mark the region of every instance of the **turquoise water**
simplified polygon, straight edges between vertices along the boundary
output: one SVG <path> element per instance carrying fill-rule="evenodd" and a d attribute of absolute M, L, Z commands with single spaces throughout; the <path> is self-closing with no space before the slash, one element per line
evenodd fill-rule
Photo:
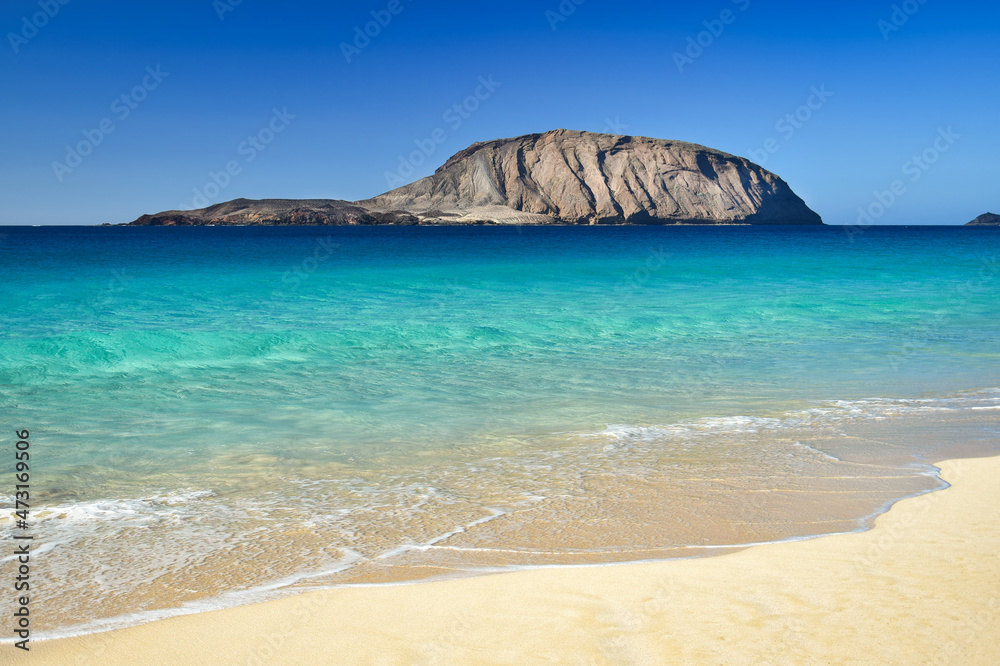
<path fill-rule="evenodd" d="M 910 405 L 979 391 L 969 404 L 990 415 L 1000 374 L 1000 228 L 873 228 L 852 239 L 842 229 L 757 227 L 340 228 L 11 228 L 0 241 L 0 404 L 7 429 L 31 429 L 37 453 L 33 472 L 50 513 L 37 526 L 51 545 L 52 578 L 102 558 L 168 553 L 146 571 L 104 576 L 104 597 L 137 600 L 135 613 L 164 605 L 137 591 L 149 575 L 178 578 L 213 558 L 246 558 L 248 545 L 273 528 L 309 534 L 294 542 L 295 566 L 262 565 L 264 570 L 208 586 L 188 580 L 173 587 L 223 594 L 373 558 L 503 511 L 519 501 L 573 485 L 559 474 L 632 437 L 659 452 L 646 463 L 662 472 L 684 457 L 669 460 L 666 425 L 739 417 L 791 427 L 788 415 L 832 405 Z M 712 439 L 696 462 L 708 477 L 746 433 L 729 421 L 726 437 Z M 762 444 L 741 466 L 796 465 L 793 450 Z M 73 587 L 81 605 L 51 623 L 68 626 L 94 614 L 92 598 Z M 391 505 L 390 515 L 346 526 L 345 517 Z M 624 463 L 607 461 L 603 473 L 613 475 Z M 445 476 L 457 485 L 444 493 Z"/>

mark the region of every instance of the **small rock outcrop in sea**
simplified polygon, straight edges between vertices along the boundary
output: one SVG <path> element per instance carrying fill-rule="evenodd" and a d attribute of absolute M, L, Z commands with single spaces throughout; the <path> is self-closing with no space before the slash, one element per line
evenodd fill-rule
<path fill-rule="evenodd" d="M 450 158 L 433 175 L 371 199 L 355 202 L 328 200 L 237 200 L 194 211 L 172 211 L 139 217 L 132 225 L 298 225 L 472 224 L 822 224 L 822 220 L 779 177 L 748 160 L 699 145 L 684 142 L 564 130 L 474 144 Z"/>
<path fill-rule="evenodd" d="M 989 213 L 985 213 L 979 216 L 965 226 L 981 226 L 990 225 L 995 226 L 1000 225 L 1000 215 Z"/>

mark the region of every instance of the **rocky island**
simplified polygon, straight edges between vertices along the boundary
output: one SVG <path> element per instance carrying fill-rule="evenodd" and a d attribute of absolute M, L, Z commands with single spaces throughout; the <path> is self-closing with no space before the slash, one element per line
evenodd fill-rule
<path fill-rule="evenodd" d="M 990 213 L 986 213 L 979 216 L 972 221 L 966 224 L 966 226 L 988 226 L 986 225 L 995 226 L 1000 225 L 1000 215 Z"/>
<path fill-rule="evenodd" d="M 477 143 L 453 156 L 431 176 L 367 200 L 352 202 L 336 200 L 238 199 L 197 210 L 164 212 L 140 217 L 130 225 L 318 225 L 445 224 L 823 224 L 821 218 L 804 203 L 781 178 L 747 159 L 686 142 L 565 130 Z"/>

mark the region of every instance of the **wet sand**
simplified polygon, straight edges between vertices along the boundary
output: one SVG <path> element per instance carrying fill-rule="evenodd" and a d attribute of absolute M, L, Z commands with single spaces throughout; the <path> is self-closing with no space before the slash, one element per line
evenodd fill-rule
<path fill-rule="evenodd" d="M 954 460 L 940 464 L 949 489 L 901 501 L 877 519 L 871 531 L 757 546 L 722 556 L 607 566 L 536 569 L 466 579 L 397 586 L 343 588 L 309 593 L 267 603 L 174 618 L 117 631 L 32 644 L 30 659 L 7 643 L 1 647 L 5 662 L 41 664 L 312 664 L 529 664 L 789 663 L 992 664 L 1000 657 L 1000 472 L 1000 458 Z"/>
<path fill-rule="evenodd" d="M 38 564 L 46 582 L 34 591 L 32 628 L 39 639 L 118 629 L 168 617 L 268 601 L 298 592 L 351 585 L 455 579 L 522 567 L 630 562 L 719 554 L 752 544 L 859 530 L 895 501 L 943 486 L 927 461 L 1000 453 L 1000 438 L 987 412 L 973 407 L 997 402 L 993 396 L 956 399 L 962 409 L 947 409 L 951 402 L 856 404 L 789 414 L 784 419 L 739 417 L 535 440 L 522 448 L 502 443 L 485 453 L 477 447 L 413 464 L 384 461 L 385 472 L 338 469 L 320 466 L 291 483 L 247 462 L 239 475 L 184 480 L 206 490 L 182 492 L 177 479 L 154 497 L 140 500 L 123 488 L 99 488 L 94 501 L 62 501 L 62 507 L 37 511 L 36 548 L 45 548 Z M 15 561 L 0 562 L 0 577 L 13 577 Z M 99 497 L 133 496 L 132 500 L 103 500 Z"/>

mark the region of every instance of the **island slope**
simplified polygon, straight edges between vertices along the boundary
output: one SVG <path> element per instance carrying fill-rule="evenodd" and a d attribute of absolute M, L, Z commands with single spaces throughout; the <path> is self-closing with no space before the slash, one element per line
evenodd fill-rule
<path fill-rule="evenodd" d="M 695 144 L 676 141 L 565 130 L 478 143 L 454 155 L 431 176 L 368 200 L 353 202 L 330 200 L 237 200 L 193 211 L 172 211 L 139 217 L 132 225 L 242 225 L 501 224 L 822 224 L 822 219 L 805 204 L 780 177 L 745 159 Z"/>
<path fill-rule="evenodd" d="M 1000 215 L 990 213 L 986 213 L 979 216 L 965 226 L 996 226 L 1000 225 Z"/>

